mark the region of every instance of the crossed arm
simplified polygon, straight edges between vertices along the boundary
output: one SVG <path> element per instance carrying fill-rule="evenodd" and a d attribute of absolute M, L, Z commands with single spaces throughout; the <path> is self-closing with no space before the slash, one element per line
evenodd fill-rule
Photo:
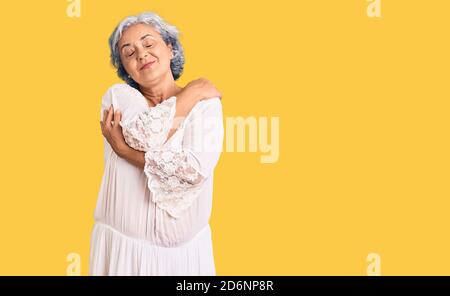
<path fill-rule="evenodd" d="M 122 132 L 122 128 L 119 123 L 121 119 L 121 115 L 120 110 L 113 110 L 112 105 L 109 109 L 104 111 L 104 122 L 100 121 L 101 130 L 103 135 L 109 143 L 111 147 L 118 156 L 126 160 L 141 169 L 145 169 L 145 152 L 136 150 L 127 145 Z M 176 109 L 174 119 L 166 140 L 167 141 L 176 131 L 183 118 L 187 116 L 197 102 L 214 97 L 221 97 L 220 93 L 217 90 L 210 82 L 205 79 L 199 79 L 193 81 L 184 87 L 182 91 L 176 96 Z M 114 125 L 110 124 L 113 120 Z"/>

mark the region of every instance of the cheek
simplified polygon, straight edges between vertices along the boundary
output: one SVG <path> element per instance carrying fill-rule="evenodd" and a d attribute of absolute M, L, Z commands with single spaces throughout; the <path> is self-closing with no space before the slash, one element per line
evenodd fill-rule
<path fill-rule="evenodd" d="M 170 55 L 164 52 L 160 52 L 158 55 L 158 59 L 160 64 L 165 66 L 170 65 Z"/>
<path fill-rule="evenodd" d="M 134 70 L 134 65 L 132 60 L 122 60 L 122 63 L 125 69 L 129 74 L 133 73 L 135 69 Z"/>

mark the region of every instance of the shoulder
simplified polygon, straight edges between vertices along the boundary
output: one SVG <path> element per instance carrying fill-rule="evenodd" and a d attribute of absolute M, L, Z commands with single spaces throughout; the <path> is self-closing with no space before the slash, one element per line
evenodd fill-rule
<path fill-rule="evenodd" d="M 117 83 L 119 84 L 114 84 L 108 88 L 102 98 L 102 105 L 107 106 L 113 105 L 115 109 L 118 109 L 122 111 L 127 108 L 132 107 L 137 111 L 141 109 L 145 110 L 148 106 L 146 101 L 140 91 L 129 85 L 124 83 Z"/>
<path fill-rule="evenodd" d="M 218 97 L 213 97 L 215 98 L 211 98 L 198 102 L 195 107 L 196 109 L 195 111 L 202 114 L 213 114 L 222 113 L 222 103 L 220 98 Z"/>
<path fill-rule="evenodd" d="M 116 83 L 109 87 L 105 92 L 103 98 L 114 95 L 127 94 L 140 94 L 140 92 L 138 90 L 131 86 L 125 83 Z"/>
<path fill-rule="evenodd" d="M 188 115 L 185 121 L 186 125 L 190 122 L 194 123 L 195 122 L 203 122 L 204 118 L 210 120 L 210 119 L 222 121 L 223 117 L 222 106 L 221 100 L 218 96 L 210 99 L 203 100 L 197 103 Z"/>

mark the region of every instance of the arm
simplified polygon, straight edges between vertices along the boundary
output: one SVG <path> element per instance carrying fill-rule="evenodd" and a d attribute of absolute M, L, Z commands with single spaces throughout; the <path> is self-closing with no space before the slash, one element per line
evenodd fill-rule
<path fill-rule="evenodd" d="M 132 164 L 139 168 L 143 170 L 145 166 L 145 152 L 139 151 L 132 148 L 127 145 L 125 145 L 118 155 L 119 157 L 123 158 Z"/>
<path fill-rule="evenodd" d="M 172 217 L 176 218 L 180 216 L 182 212 L 192 204 L 202 190 L 206 179 L 211 176 L 221 155 L 224 135 L 222 109 L 220 100 L 216 98 L 205 102 L 195 110 L 184 127 L 182 146 L 178 147 L 165 146 L 152 149 L 145 152 L 137 151 L 131 148 L 124 150 L 123 158 L 143 169 L 148 179 L 148 188 L 153 192 L 152 199 L 160 208 L 166 210 Z"/>
<path fill-rule="evenodd" d="M 167 137 L 166 142 L 167 142 L 177 129 L 179 125 L 182 121 L 190 112 L 197 102 L 206 99 L 217 97 L 221 98 L 221 95 L 211 82 L 205 79 L 201 78 L 196 80 L 192 81 L 185 86 L 181 92 L 177 94 L 176 106 L 176 110 L 174 118 L 173 123 Z"/>
<path fill-rule="evenodd" d="M 146 152 L 136 150 L 132 148 L 127 145 L 126 145 L 119 150 L 120 154 L 118 154 L 120 157 L 125 159 L 134 165 L 142 169 L 146 168 L 145 167 L 146 162 L 145 157 Z M 216 116 L 217 117 L 222 118 L 222 114 L 221 107 L 219 112 L 219 110 L 215 110 L 212 115 Z M 192 130 L 192 123 L 190 127 Z M 190 103 L 185 104 L 188 105 L 192 103 Z M 222 133 L 224 132 L 222 131 L 218 131 Z M 188 128 L 188 132 L 190 131 Z"/>
<path fill-rule="evenodd" d="M 176 111 L 174 117 L 172 121 L 172 125 L 165 141 L 166 143 L 170 138 L 176 131 L 179 125 L 182 121 L 189 113 L 195 105 L 202 98 L 197 94 L 191 94 L 189 89 L 184 89 L 177 95 L 176 104 Z"/>
<path fill-rule="evenodd" d="M 174 113 L 171 117 L 171 125 L 165 130 L 160 132 L 164 139 L 155 141 L 148 138 L 148 143 L 144 143 L 142 135 L 139 135 L 138 131 L 133 135 L 127 132 L 131 129 L 138 130 L 135 122 L 129 129 L 125 128 L 124 130 L 127 141 L 125 140 L 121 124 L 117 125 L 111 126 L 111 121 L 117 122 L 121 122 L 121 114 L 119 109 L 116 114 L 110 106 L 113 102 L 112 98 L 113 94 L 111 89 L 104 95 L 102 100 L 101 117 L 100 125 L 102 130 L 103 135 L 117 155 L 123 158 L 128 157 L 130 162 L 138 167 L 143 168 L 142 155 L 139 151 L 147 151 L 148 146 L 153 142 L 165 143 L 176 131 L 180 123 L 199 101 L 208 99 L 214 97 L 221 97 L 221 95 L 211 82 L 202 78 L 189 82 L 176 97 L 176 109 Z M 136 146 L 129 145 L 130 141 L 139 142 L 141 147 L 139 150 Z M 146 120 L 142 120 L 140 123 L 142 127 Z"/>

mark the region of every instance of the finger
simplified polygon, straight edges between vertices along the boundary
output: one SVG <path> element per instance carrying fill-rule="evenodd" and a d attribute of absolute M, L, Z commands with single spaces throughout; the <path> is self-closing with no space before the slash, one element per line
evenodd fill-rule
<path fill-rule="evenodd" d="M 114 121 L 115 123 L 119 123 L 121 119 L 122 114 L 121 114 L 120 110 L 116 110 L 114 113 Z M 118 127 L 119 127 L 119 124 L 114 125 Z"/>
<path fill-rule="evenodd" d="M 105 109 L 103 112 L 102 124 L 103 126 L 105 125 L 108 113 L 108 109 Z"/>
<path fill-rule="evenodd" d="M 113 113 L 112 115 L 112 109 L 113 111 L 112 104 L 108 110 L 108 113 L 106 119 L 106 123 L 105 121 L 106 127 L 107 127 L 111 125 L 112 117 Z"/>

